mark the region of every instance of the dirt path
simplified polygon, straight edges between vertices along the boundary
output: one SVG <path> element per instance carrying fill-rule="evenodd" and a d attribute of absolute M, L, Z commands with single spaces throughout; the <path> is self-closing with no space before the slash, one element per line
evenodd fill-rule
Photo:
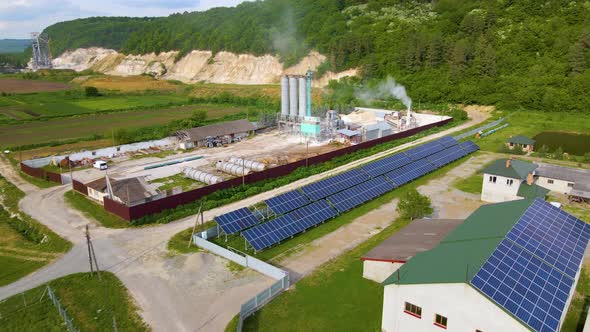
<path fill-rule="evenodd" d="M 22 179 L 18 173 L 4 156 L 0 156 L 0 174 L 20 189 L 26 194 L 34 192 L 39 189 L 37 187 Z"/>

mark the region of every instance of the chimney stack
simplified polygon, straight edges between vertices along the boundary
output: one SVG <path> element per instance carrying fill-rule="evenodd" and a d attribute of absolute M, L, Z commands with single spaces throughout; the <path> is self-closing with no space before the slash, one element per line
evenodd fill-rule
<path fill-rule="evenodd" d="M 528 173 L 527 178 L 527 183 L 530 187 L 533 184 L 534 180 L 533 173 Z"/>
<path fill-rule="evenodd" d="M 512 157 L 511 157 L 507 159 L 506 162 L 506 168 L 510 168 L 512 159 Z"/>

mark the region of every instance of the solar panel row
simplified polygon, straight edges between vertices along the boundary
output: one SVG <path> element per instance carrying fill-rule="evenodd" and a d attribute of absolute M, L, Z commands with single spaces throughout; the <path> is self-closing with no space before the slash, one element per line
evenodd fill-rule
<path fill-rule="evenodd" d="M 230 235 L 238 232 L 242 230 L 250 227 L 258 223 L 258 220 L 252 213 L 248 208 L 241 208 L 219 216 L 214 218 L 216 222 L 222 229 L 224 233 Z"/>
<path fill-rule="evenodd" d="M 438 143 L 438 141 L 433 141 L 409 150 L 405 151 L 405 152 L 412 160 L 417 161 L 444 149 L 446 149 L 444 145 Z"/>
<path fill-rule="evenodd" d="M 319 200 L 337 192 L 341 191 L 350 187 L 369 180 L 369 176 L 361 169 L 355 169 L 348 171 L 326 179 L 307 185 L 301 188 L 304 194 L 313 200 Z"/>
<path fill-rule="evenodd" d="M 538 198 L 525 212 L 473 278 L 470 283 L 536 331 L 557 331 L 561 317 L 581 264 L 584 252 L 590 239 L 590 225 Z"/>
<path fill-rule="evenodd" d="M 454 138 L 450 136 L 446 136 L 436 141 L 440 144 L 441 144 L 447 148 L 458 144 L 458 141 Z"/>
<path fill-rule="evenodd" d="M 258 251 L 267 248 L 307 229 L 336 216 L 336 213 L 332 207 L 328 205 L 326 201 L 321 200 L 290 213 L 279 217 L 271 221 L 246 230 L 242 234 L 254 249 Z"/>
<path fill-rule="evenodd" d="M 435 166 L 439 167 L 439 168 L 448 164 L 467 155 L 467 152 L 458 146 L 454 146 L 438 152 L 432 155 L 427 157 L 428 160 L 432 162 Z"/>
<path fill-rule="evenodd" d="M 480 148 L 474 142 L 470 141 L 466 141 L 458 145 L 468 153 L 472 153 L 479 150 Z"/>
<path fill-rule="evenodd" d="M 302 194 L 299 190 L 294 190 L 289 192 L 276 196 L 265 201 L 265 202 L 272 211 L 277 214 L 283 214 L 288 212 L 299 208 L 310 203 L 309 199 Z"/>
<path fill-rule="evenodd" d="M 375 178 L 343 191 L 328 197 L 328 199 L 336 208 L 340 213 L 344 212 L 371 200 L 386 193 L 387 192 L 393 190 L 396 186 L 384 177 L 383 176 Z"/>
<path fill-rule="evenodd" d="M 391 180 L 398 186 L 408 183 L 430 172 L 435 171 L 436 167 L 426 159 L 422 159 L 414 162 L 399 169 L 393 171 L 386 174 L 387 177 Z"/>
<path fill-rule="evenodd" d="M 374 162 L 365 165 L 361 168 L 372 177 L 377 177 L 391 171 L 404 166 L 412 162 L 412 161 L 405 153 L 401 152 L 401 153 L 396 154 Z"/>

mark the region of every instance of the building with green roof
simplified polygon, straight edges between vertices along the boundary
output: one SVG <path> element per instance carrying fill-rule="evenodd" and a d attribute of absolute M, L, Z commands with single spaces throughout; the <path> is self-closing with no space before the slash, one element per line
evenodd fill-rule
<path fill-rule="evenodd" d="M 487 202 L 501 202 L 526 198 L 532 198 L 539 197 L 544 198 L 548 191 L 535 185 L 534 173 L 538 166 L 530 162 L 508 158 L 510 159 L 503 158 L 497 160 L 483 170 L 484 176 L 482 186 L 481 200 Z"/>
<path fill-rule="evenodd" d="M 514 148 L 522 149 L 523 152 L 531 152 L 534 150 L 534 146 L 536 141 L 525 136 L 521 135 L 517 135 L 510 137 L 506 142 L 507 147 L 510 149 L 516 149 Z"/>
<path fill-rule="evenodd" d="M 550 225 L 539 219 L 551 217 L 554 224 L 570 222 L 590 237 L 590 226 L 544 201 L 537 199 L 524 199 L 482 206 L 451 232 L 433 249 L 416 254 L 384 281 L 384 297 L 382 325 L 382 331 L 439 331 L 443 329 L 450 331 L 558 331 L 573 295 L 581 266 L 581 257 L 578 262 L 576 278 L 571 281 L 571 289 L 567 295 L 567 300 L 553 303 L 549 306 L 563 312 L 559 323 L 545 321 L 550 309 L 536 310 L 532 313 L 535 322 L 540 321 L 542 327 L 538 327 L 532 320 L 524 322 L 507 304 L 501 305 L 473 284 L 476 275 L 480 278 L 483 264 L 497 264 L 499 270 L 507 271 L 494 276 L 500 280 L 509 276 L 520 284 L 524 275 L 528 276 L 527 271 L 509 265 L 517 259 L 517 252 L 505 261 L 493 261 L 491 257 L 507 242 L 512 243 L 514 236 L 509 234 L 515 229 L 521 229 L 526 221 L 532 230 L 549 231 Z M 535 281 L 535 292 L 550 294 L 556 286 L 546 282 L 539 283 L 533 272 L 532 277 Z M 548 252 L 549 248 L 540 247 L 532 254 L 543 258 Z M 560 250 L 557 259 L 563 261 L 567 261 L 567 250 Z M 585 250 L 588 241 L 588 237 L 580 241 L 580 250 Z M 550 213 L 534 214 L 540 208 L 549 209 Z M 496 291 L 511 292 L 510 287 L 503 289 L 499 285 Z M 540 301 L 534 308 L 543 307 Z M 527 218 L 533 212 L 533 220 Z M 510 284 L 507 278 L 503 285 Z M 536 284 L 547 285 L 539 288 Z"/>

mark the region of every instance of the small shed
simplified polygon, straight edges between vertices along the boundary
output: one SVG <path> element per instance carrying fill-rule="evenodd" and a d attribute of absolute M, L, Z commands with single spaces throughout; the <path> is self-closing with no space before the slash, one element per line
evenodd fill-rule
<path fill-rule="evenodd" d="M 421 252 L 427 251 L 437 246 L 442 240 L 448 234 L 463 222 L 463 220 L 457 219 L 419 219 L 414 221 L 360 258 L 363 262 L 363 277 L 380 283 L 391 275 L 412 257 Z"/>
<path fill-rule="evenodd" d="M 219 137 L 228 136 L 232 141 L 237 138 L 242 138 L 246 137 L 255 130 L 254 125 L 249 121 L 245 119 L 226 122 L 178 131 L 176 134 L 181 143 L 181 148 L 185 147 L 188 148 L 192 146 L 205 146 L 208 137 Z"/>
<path fill-rule="evenodd" d="M 337 130 L 337 133 L 340 141 L 349 142 L 353 144 L 357 144 L 361 142 L 362 138 L 360 132 L 351 130 L 349 129 L 339 129 L 341 130 Z"/>
<path fill-rule="evenodd" d="M 534 140 L 522 135 L 517 135 L 509 138 L 506 142 L 507 147 L 512 150 L 516 148 L 520 149 L 524 152 L 531 152 L 534 150 L 535 140 Z"/>
<path fill-rule="evenodd" d="M 148 183 L 145 177 L 135 177 L 119 180 L 111 178 L 109 180 L 112 189 L 113 197 L 112 199 L 128 206 L 133 206 L 158 199 L 165 197 L 165 193 L 160 192 L 156 187 Z M 102 203 L 103 203 L 105 197 L 109 195 L 106 177 L 103 177 L 86 184 L 88 191 L 88 196 Z"/>

